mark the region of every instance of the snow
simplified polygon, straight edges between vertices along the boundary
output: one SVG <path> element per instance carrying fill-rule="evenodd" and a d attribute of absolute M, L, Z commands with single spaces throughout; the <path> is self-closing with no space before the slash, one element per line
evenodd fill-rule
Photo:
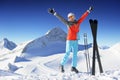
<path fill-rule="evenodd" d="M 111 47 L 107 49 L 103 49 L 99 48 L 99 51 L 104 73 L 99 73 L 98 65 L 96 63 L 96 75 L 94 76 L 89 73 L 91 72 L 87 72 L 85 58 L 84 51 L 85 53 L 83 45 L 81 45 L 78 53 L 78 64 L 77 69 L 81 72 L 77 74 L 75 73 L 70 71 L 71 67 L 72 56 L 72 52 L 66 65 L 65 66 L 65 73 L 61 73 L 59 69 L 61 59 L 62 59 L 65 53 L 63 52 L 61 48 L 66 48 L 62 46 L 64 45 L 65 47 L 65 43 L 64 39 L 59 40 L 56 35 L 52 35 L 51 30 L 48 32 L 43 36 L 37 39 L 25 42 L 20 44 L 15 48 L 13 50 L 9 50 L 5 48 L 0 50 L 0 80 L 120 80 L 120 65 L 119 61 L 120 61 L 119 55 L 120 51 L 119 46 L 120 48 L 120 43 L 118 43 Z M 92 49 L 91 43 L 89 46 L 90 62 L 92 64 Z M 46 40 L 46 35 L 50 35 L 55 36 L 57 37 L 53 39 L 54 38 L 49 39 L 49 41 Z M 52 30 L 55 31 L 53 30 L 57 30 L 58 33 L 62 32 L 63 33 L 60 29 L 56 28 Z M 46 46 L 41 46 L 44 45 L 40 42 L 38 42 L 43 40 L 46 44 Z M 22 53 L 22 52 L 26 52 L 27 53 Z M 61 37 L 64 36 L 63 34 Z M 60 49 L 60 51 L 57 50 Z M 39 54 L 39 55 L 36 54 L 40 53 Z M 55 53 L 52 53 L 53 52 Z"/>
<path fill-rule="evenodd" d="M 49 80 L 47 79 L 52 80 L 119 80 L 120 78 L 120 68 L 119 60 L 120 60 L 118 55 L 120 54 L 116 53 L 110 53 L 112 52 L 112 48 L 103 50 L 99 49 L 99 50 L 101 57 L 101 59 L 104 71 L 104 73 L 99 73 L 98 69 L 96 69 L 96 74 L 97 75 L 93 76 L 86 72 L 86 65 L 85 61 L 84 50 L 78 52 L 78 66 L 77 68 L 79 69 L 80 73 L 78 74 L 71 72 L 70 70 L 72 54 L 70 55 L 68 63 L 65 66 L 65 73 L 61 73 L 59 70 L 59 64 L 64 55 L 64 53 L 60 53 L 54 54 L 50 56 L 42 57 L 40 56 L 34 57 L 27 59 L 29 61 L 23 60 L 26 58 L 20 58 L 21 57 L 17 55 L 20 54 L 16 52 L 11 54 L 7 54 L 3 56 L 1 61 L 0 62 L 0 80 Z M 92 62 L 92 48 L 89 49 L 90 54 L 90 58 Z M 19 60 L 16 62 L 15 63 L 16 57 L 17 56 L 18 56 L 17 59 L 19 58 Z M 14 58 L 14 59 L 12 58 L 13 56 Z M 4 68 L 2 67 L 3 65 L 4 67 Z"/>
<path fill-rule="evenodd" d="M 0 79 L 5 80 L 3 79 L 12 80 L 49 80 L 47 79 L 52 80 L 119 80 L 120 78 L 120 69 L 112 70 L 108 70 L 101 74 L 97 74 L 96 76 L 92 76 L 88 73 L 84 71 L 82 71 L 78 74 L 70 72 L 69 69 L 71 68 L 66 69 L 66 73 L 60 73 L 58 67 L 59 63 L 57 63 L 63 56 L 63 54 L 56 54 L 58 55 L 54 55 L 46 57 L 38 57 L 30 59 L 33 61 L 28 62 L 26 62 L 22 61 L 24 62 L 15 63 L 15 65 L 19 66 L 21 65 L 22 67 L 13 73 L 9 71 L 6 71 L 0 70 Z M 80 67 L 82 66 L 78 67 L 78 69 L 82 68 Z"/>

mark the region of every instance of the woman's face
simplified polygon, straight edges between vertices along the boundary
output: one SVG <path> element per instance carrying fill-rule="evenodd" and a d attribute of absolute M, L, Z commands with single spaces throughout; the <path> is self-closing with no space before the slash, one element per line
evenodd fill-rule
<path fill-rule="evenodd" d="M 74 21 L 75 20 L 75 16 L 73 15 L 68 18 L 69 21 Z"/>

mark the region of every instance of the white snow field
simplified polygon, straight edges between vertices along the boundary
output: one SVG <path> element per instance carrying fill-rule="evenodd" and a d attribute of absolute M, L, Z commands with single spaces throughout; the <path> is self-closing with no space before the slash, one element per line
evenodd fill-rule
<path fill-rule="evenodd" d="M 104 73 L 99 73 L 99 69 L 97 63 L 96 61 L 96 75 L 94 76 L 89 73 L 91 72 L 87 72 L 86 65 L 85 57 L 84 52 L 84 46 L 81 45 L 78 54 L 78 64 L 77 68 L 81 72 L 77 74 L 73 72 L 71 72 L 71 70 L 72 52 L 67 63 L 65 66 L 65 73 L 61 73 L 59 69 L 60 62 L 64 55 L 65 47 L 65 41 L 63 37 L 64 35 L 64 38 L 66 34 L 63 34 L 62 30 L 58 28 L 53 29 L 58 31 L 56 33 L 57 35 L 53 35 L 52 34 L 53 38 L 50 38 L 51 36 L 51 30 L 46 34 L 40 38 L 30 41 L 19 44 L 17 47 L 12 50 L 5 49 L 7 48 L 3 46 L 0 50 L 0 80 L 120 80 L 120 48 L 120 43 L 118 43 L 111 47 L 107 49 L 105 49 L 99 48 L 99 51 Z M 89 45 L 89 49 L 90 59 L 91 65 L 92 63 L 92 47 L 93 46 Z M 50 35 L 49 39 L 45 37 L 47 36 L 45 35 Z M 60 38 L 59 33 L 63 35 Z M 54 36 L 55 36 L 57 37 L 55 38 Z"/>

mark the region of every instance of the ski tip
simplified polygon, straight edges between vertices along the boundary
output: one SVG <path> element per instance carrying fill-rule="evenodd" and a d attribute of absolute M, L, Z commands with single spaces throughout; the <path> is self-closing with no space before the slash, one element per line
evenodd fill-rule
<path fill-rule="evenodd" d="M 95 18 L 94 23 L 98 23 L 98 22 Z"/>
<path fill-rule="evenodd" d="M 96 23 L 97 25 L 98 22 L 96 18 L 95 20 L 89 19 L 89 22 L 92 23 Z"/>
<path fill-rule="evenodd" d="M 93 20 L 91 19 L 88 20 L 90 21 L 88 22 L 93 23 Z"/>

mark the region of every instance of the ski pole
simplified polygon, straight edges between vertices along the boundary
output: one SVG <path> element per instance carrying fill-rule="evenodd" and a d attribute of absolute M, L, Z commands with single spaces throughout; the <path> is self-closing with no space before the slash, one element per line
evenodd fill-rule
<path fill-rule="evenodd" d="M 84 40 L 85 52 L 86 62 L 87 68 L 87 72 L 91 72 L 90 67 L 90 60 L 88 48 L 87 37 L 87 33 L 84 33 Z"/>

